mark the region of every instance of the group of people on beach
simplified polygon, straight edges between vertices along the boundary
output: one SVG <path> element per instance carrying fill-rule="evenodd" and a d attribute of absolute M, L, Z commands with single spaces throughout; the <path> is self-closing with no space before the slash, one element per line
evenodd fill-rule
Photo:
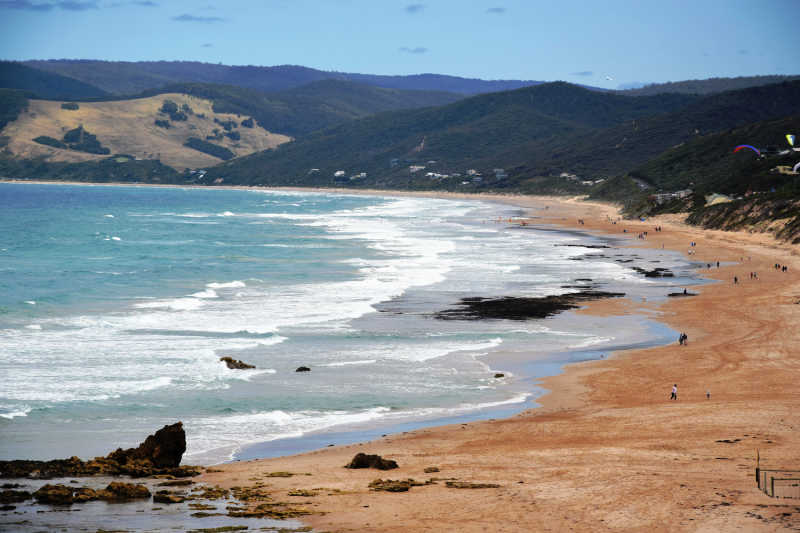
<path fill-rule="evenodd" d="M 776 263 L 774 266 L 775 269 L 780 271 L 783 272 L 788 272 L 788 266 L 779 264 L 780 263 Z"/>
<path fill-rule="evenodd" d="M 688 335 L 684 332 L 679 335 L 679 343 L 680 345 L 684 345 L 688 344 Z"/>

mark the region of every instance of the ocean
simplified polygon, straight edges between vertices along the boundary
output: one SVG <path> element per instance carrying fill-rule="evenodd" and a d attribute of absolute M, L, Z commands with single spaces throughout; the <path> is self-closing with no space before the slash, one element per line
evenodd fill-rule
<path fill-rule="evenodd" d="M 566 362 L 595 358 L 621 347 L 673 341 L 678 335 L 646 316 L 592 317 L 568 312 L 543 320 L 440 320 L 435 313 L 455 307 L 465 297 L 542 296 L 572 292 L 578 283 L 655 301 L 694 279 L 691 264 L 674 251 L 606 247 L 612 238 L 507 222 L 522 212 L 511 205 L 474 200 L 260 190 L 0 183 L 0 459 L 89 458 L 136 444 L 164 425 L 182 421 L 188 435 L 184 464 L 212 464 L 253 456 L 260 446 L 344 431 L 418 424 L 458 416 L 476 416 L 529 407 L 541 392 L 534 379 L 556 371 Z M 630 266 L 670 268 L 674 278 L 646 278 Z M 253 370 L 230 369 L 219 359 L 226 355 L 256 366 Z"/>

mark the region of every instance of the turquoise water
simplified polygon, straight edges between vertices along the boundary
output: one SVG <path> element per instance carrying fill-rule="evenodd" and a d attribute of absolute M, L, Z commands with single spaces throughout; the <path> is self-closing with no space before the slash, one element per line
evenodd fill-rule
<path fill-rule="evenodd" d="M 632 340 L 635 332 L 610 332 L 607 322 L 566 318 L 540 321 L 440 321 L 432 313 L 454 306 L 463 296 L 543 295 L 570 291 L 565 285 L 590 277 L 599 287 L 656 297 L 668 286 L 687 281 L 690 267 L 674 254 L 628 250 L 639 266 L 670 266 L 679 274 L 674 280 L 647 281 L 618 259 L 595 254 L 599 240 L 585 235 L 515 228 L 495 220 L 516 214 L 512 207 L 474 201 L 263 191 L 0 183 L 0 458 L 93 457 L 120 446 L 133 446 L 162 425 L 182 419 L 188 435 L 187 463 L 215 463 L 233 458 L 246 445 L 356 425 L 377 425 L 456 415 L 490 407 L 521 404 L 534 392 L 527 381 L 494 378 L 485 356 L 498 350 L 523 351 L 535 359 L 570 350 L 598 348 Z M 218 359 L 227 355 L 257 366 L 252 370 L 230 370 Z M 293 372 L 300 365 L 312 367 L 309 373 Z"/>

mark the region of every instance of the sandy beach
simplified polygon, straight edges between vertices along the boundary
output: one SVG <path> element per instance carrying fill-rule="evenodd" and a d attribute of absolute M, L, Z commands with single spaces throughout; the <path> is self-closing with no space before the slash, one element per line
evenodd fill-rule
<path fill-rule="evenodd" d="M 642 245 L 691 252 L 693 259 L 713 266 L 698 273 L 719 282 L 687 288 L 697 296 L 666 299 L 665 304 L 621 299 L 593 302 L 578 312 L 608 316 L 644 312 L 688 336 L 688 343 L 615 353 L 604 360 L 570 365 L 563 374 L 545 379 L 541 384 L 551 392 L 537 401 L 543 406 L 506 419 L 421 429 L 366 443 L 330 447 L 301 455 L 220 465 L 218 472 L 206 474 L 203 481 L 227 487 L 261 486 L 275 501 L 291 501 L 313 513 L 301 519 L 317 531 L 686 531 L 767 531 L 800 530 L 800 499 L 771 499 L 757 489 L 753 473 L 759 453 L 762 468 L 800 469 L 800 446 L 797 437 L 800 426 L 800 359 L 796 356 L 800 340 L 800 265 L 798 247 L 775 241 L 769 235 L 710 231 L 685 225 L 678 216 L 664 216 L 643 221 L 621 221 L 614 206 L 551 197 L 485 196 L 483 200 L 500 201 L 529 209 L 531 225 L 550 225 L 629 238 Z M 400 468 L 387 471 L 342 468 L 360 451 L 396 460 Z M 372 491 L 367 486 L 376 478 L 430 482 L 403 492 Z M 488 488 L 448 488 L 447 479 L 469 484 L 489 484 Z M 674 383 L 678 388 L 678 401 L 668 399 Z M 268 476 L 277 471 L 301 474 L 288 477 Z M 773 268 L 776 263 L 789 267 L 787 273 Z M 645 230 L 647 239 L 636 239 Z"/>

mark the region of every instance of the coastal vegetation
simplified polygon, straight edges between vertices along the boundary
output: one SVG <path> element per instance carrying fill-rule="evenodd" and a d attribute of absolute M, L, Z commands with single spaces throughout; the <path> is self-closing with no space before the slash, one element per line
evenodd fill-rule
<path fill-rule="evenodd" d="M 81 125 L 64 134 L 62 141 L 45 135 L 39 136 L 33 139 L 34 142 L 44 145 L 61 149 L 69 149 L 88 153 L 105 155 L 110 153 L 109 149 L 101 145 L 96 136 L 88 132 Z"/>
<path fill-rule="evenodd" d="M 0 130 L 5 127 L 8 123 L 15 121 L 22 112 L 29 108 L 28 98 L 23 91 L 12 89 L 4 89 L 0 88 Z"/>
<path fill-rule="evenodd" d="M 74 163 L 60 162 L 48 162 L 44 158 L 26 159 L 13 158 L 0 153 L 0 178 L 5 179 L 64 181 L 107 183 L 112 182 L 139 183 L 185 183 L 185 176 L 158 160 L 138 160 L 122 156 L 112 156 L 101 159 Z"/>
<path fill-rule="evenodd" d="M 228 160 L 235 157 L 235 153 L 225 147 L 194 137 L 190 137 L 183 145 L 193 149 L 213 156 L 223 160 Z"/>

